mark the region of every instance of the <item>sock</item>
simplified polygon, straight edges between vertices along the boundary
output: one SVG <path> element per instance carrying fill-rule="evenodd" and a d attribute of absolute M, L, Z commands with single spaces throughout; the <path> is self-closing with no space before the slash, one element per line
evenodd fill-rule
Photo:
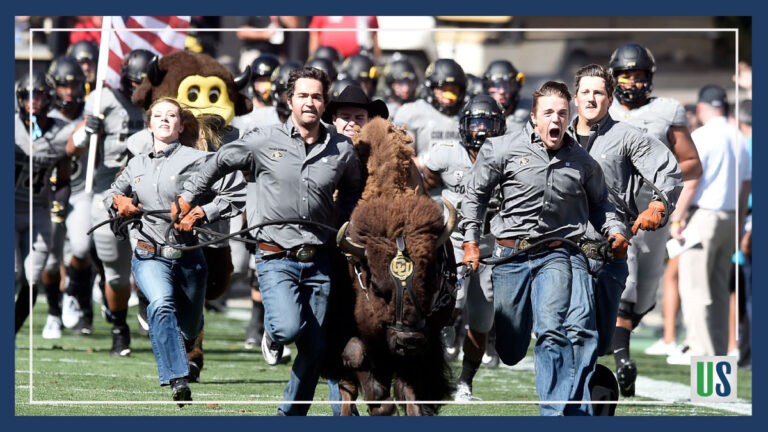
<path fill-rule="evenodd" d="M 629 354 L 630 337 L 631 331 L 622 327 L 616 327 L 614 335 L 612 348 L 617 367 L 621 360 L 629 360 L 630 356 Z"/>
<path fill-rule="evenodd" d="M 473 363 L 465 357 L 462 362 L 462 368 L 460 376 L 458 381 L 467 383 L 471 387 L 474 377 L 478 370 L 481 362 Z"/>
<path fill-rule="evenodd" d="M 59 280 L 49 284 L 42 283 L 45 293 L 48 305 L 48 314 L 57 317 L 61 317 L 62 313 L 61 304 L 61 299 L 62 295 L 59 289 Z"/>
<path fill-rule="evenodd" d="M 112 322 L 114 327 L 127 327 L 127 314 L 128 310 L 127 309 L 120 311 L 110 311 L 113 318 Z"/>

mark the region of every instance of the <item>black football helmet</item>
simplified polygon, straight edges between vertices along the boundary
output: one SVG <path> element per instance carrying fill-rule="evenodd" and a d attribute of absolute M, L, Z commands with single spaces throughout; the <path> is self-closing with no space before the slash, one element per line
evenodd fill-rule
<path fill-rule="evenodd" d="M 609 70 L 615 79 L 621 71 L 636 70 L 642 70 L 646 71 L 648 77 L 641 90 L 634 86 L 627 89 L 623 88 L 617 80 L 617 84 L 614 93 L 620 102 L 633 104 L 641 102 L 648 99 L 653 88 L 652 79 L 656 69 L 656 65 L 655 60 L 650 50 L 639 44 L 635 43 L 628 43 L 623 45 L 613 52 L 610 59 Z"/>
<path fill-rule="evenodd" d="M 483 84 L 483 80 L 479 77 L 475 75 L 471 74 L 466 74 L 467 80 L 467 89 L 465 98 L 467 99 L 467 102 L 477 95 L 484 93 Z"/>
<path fill-rule="evenodd" d="M 24 102 L 29 100 L 29 90 L 36 94 L 41 94 L 43 97 L 43 101 L 39 111 L 38 115 L 47 113 L 54 99 L 54 90 L 47 82 L 45 74 L 42 70 L 33 70 L 31 77 L 27 71 L 17 83 L 15 93 L 20 115 L 25 120 L 29 119 L 29 113 L 25 108 Z"/>
<path fill-rule="evenodd" d="M 418 82 L 418 78 L 414 65 L 406 58 L 400 58 L 387 64 L 384 69 L 383 74 L 387 88 L 387 95 L 397 102 L 402 103 L 411 102 L 414 98 L 416 89 Z M 407 81 L 411 83 L 412 90 L 411 94 L 407 99 L 397 96 L 392 89 L 392 85 L 396 82 L 403 82 Z"/>
<path fill-rule="evenodd" d="M 287 62 L 274 70 L 271 76 L 271 96 L 272 104 L 280 115 L 284 116 L 288 116 L 291 112 L 288 106 L 287 101 L 283 101 L 282 95 L 287 91 L 287 87 L 291 71 L 303 68 L 298 62 Z"/>
<path fill-rule="evenodd" d="M 49 86 L 54 89 L 58 86 L 71 86 L 77 90 L 72 100 L 62 100 L 54 90 L 55 98 L 54 103 L 58 108 L 69 109 L 73 107 L 82 105 L 84 103 L 86 78 L 78 62 L 73 57 L 67 56 L 61 56 L 54 60 L 49 67 L 46 77 Z"/>
<path fill-rule="evenodd" d="M 335 66 L 333 62 L 328 59 L 324 58 L 319 58 L 315 57 L 310 59 L 306 62 L 305 66 L 314 68 L 322 70 L 328 75 L 331 81 L 335 80 L 338 74 Z"/>
<path fill-rule="evenodd" d="M 75 58 L 78 62 L 87 61 L 98 62 L 99 48 L 95 42 L 83 40 L 69 46 L 65 54 L 67 56 Z"/>
<path fill-rule="evenodd" d="M 120 90 L 130 101 L 135 87 L 130 83 L 141 83 L 147 72 L 150 61 L 155 57 L 155 54 L 147 50 L 141 49 L 137 49 L 130 52 L 123 62 L 121 69 L 120 80 Z"/>
<path fill-rule="evenodd" d="M 263 53 L 252 62 L 251 66 L 252 76 L 251 74 L 252 81 L 265 76 L 270 78 L 273 72 L 280 64 L 278 57 L 271 53 Z"/>
<path fill-rule="evenodd" d="M 506 131 L 506 125 L 502 107 L 490 96 L 484 94 L 480 94 L 471 99 L 462 110 L 459 123 L 459 130 L 462 145 L 471 149 L 479 149 L 484 143 L 486 138 L 503 135 Z"/>
<path fill-rule="evenodd" d="M 349 78 L 359 82 L 370 98 L 375 90 L 379 73 L 378 69 L 370 57 L 361 54 L 357 54 L 344 60 L 340 68 L 339 78 Z"/>
<path fill-rule="evenodd" d="M 502 103 L 503 108 L 506 110 L 511 107 L 515 107 L 519 101 L 519 96 L 520 90 L 525 81 L 525 76 L 513 66 L 511 62 L 506 60 L 495 60 L 489 64 L 483 76 L 483 87 L 486 94 L 490 88 L 502 85 L 508 86 L 507 92 L 509 95 L 506 102 Z"/>
<path fill-rule="evenodd" d="M 270 104 L 271 85 L 264 94 L 256 91 L 253 84 L 258 80 L 262 79 L 265 77 L 269 80 L 271 80 L 271 76 L 274 71 L 280 64 L 279 59 L 273 53 L 263 53 L 252 62 L 251 67 L 251 80 L 247 94 L 252 97 L 254 97 L 266 104 Z"/>
<path fill-rule="evenodd" d="M 425 72 L 425 79 L 424 83 L 427 91 L 426 101 L 431 104 L 439 111 L 447 115 L 454 115 L 459 112 L 467 87 L 467 80 L 466 75 L 463 69 L 457 62 L 452 59 L 443 58 L 435 61 L 428 66 Z M 459 93 L 457 96 L 458 103 L 450 107 L 440 104 L 434 96 L 434 89 L 449 84 L 456 84 L 459 88 Z"/>
<path fill-rule="evenodd" d="M 359 82 L 348 78 L 339 79 L 332 82 L 329 89 L 329 102 L 337 98 L 341 92 L 345 89 L 350 85 L 361 87 Z"/>
<path fill-rule="evenodd" d="M 323 58 L 329 60 L 336 66 L 341 62 L 341 56 L 338 50 L 332 47 L 328 46 L 319 46 L 310 57 L 314 59 L 319 58 Z"/>

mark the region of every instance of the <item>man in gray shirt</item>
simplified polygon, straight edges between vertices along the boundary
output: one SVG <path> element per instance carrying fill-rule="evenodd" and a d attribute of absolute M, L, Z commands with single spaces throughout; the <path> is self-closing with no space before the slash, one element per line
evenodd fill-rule
<path fill-rule="evenodd" d="M 574 249 L 553 238 L 581 239 L 590 221 L 612 240 L 612 248 L 617 253 L 627 253 L 626 227 L 616 216 L 614 207 L 607 198 L 608 193 L 600 166 L 569 136 L 565 135 L 569 112 L 570 94 L 565 84 L 549 81 L 533 94 L 532 122 L 519 132 L 489 139 L 482 148 L 465 184 L 466 190 L 461 211 L 463 219 L 459 226 L 464 232 L 464 264 L 476 270 L 478 266 L 480 237 L 484 213 L 494 188 L 500 186 L 502 195 L 499 213 L 491 220 L 491 232 L 498 241 L 492 256 L 499 258 L 517 255 L 505 263 L 494 266 L 492 275 L 498 354 L 503 362 L 510 365 L 519 362 L 526 354 L 532 325 L 537 338 L 534 353 L 537 390 L 541 401 L 553 401 L 539 405 L 541 415 L 592 414 L 591 405 L 567 404 L 561 402 L 588 400 L 587 384 L 596 362 L 597 337 L 591 281 L 584 261 Z"/>
<path fill-rule="evenodd" d="M 607 185 L 611 191 L 610 198 L 626 222 L 637 215 L 631 233 L 636 234 L 638 230 L 653 231 L 660 227 L 665 212 L 672 212 L 682 188 L 682 178 L 680 168 L 675 157 L 661 141 L 626 123 L 614 121 L 608 113 L 612 98 L 614 85 L 613 76 L 600 65 L 593 64 L 581 68 L 576 74 L 576 93 L 575 104 L 578 110 L 578 116 L 569 127 L 569 134 L 580 143 L 601 166 L 605 174 Z M 626 255 L 617 255 L 603 265 L 596 282 L 595 294 L 598 313 L 599 355 L 609 351 L 612 338 L 614 347 L 623 346 L 618 350 L 614 349 L 620 390 L 623 396 L 634 396 L 634 384 L 636 369 L 627 352 L 630 329 L 618 327 L 614 333 L 620 299 L 628 273 Z M 653 183 L 663 196 L 655 192 L 644 212 L 638 212 L 638 192 L 642 182 L 640 176 Z M 594 251 L 603 238 L 595 229 L 589 229 L 586 236 L 585 251 Z M 600 265 L 599 257 L 593 254 L 591 265 L 596 268 Z"/>
<path fill-rule="evenodd" d="M 291 73 L 288 85 L 288 97 L 291 115 L 286 123 L 253 129 L 242 138 L 221 148 L 212 160 L 205 164 L 198 175 L 187 181 L 179 198 L 182 215 L 190 209 L 198 197 L 211 187 L 215 180 L 234 170 L 248 170 L 259 186 L 258 202 L 249 201 L 246 207 L 247 213 L 255 215 L 257 222 L 296 219 L 336 226 L 348 218 L 362 192 L 361 167 L 354 148 L 344 135 L 330 133 L 320 122 L 327 99 L 330 83 L 326 74 L 319 69 L 303 68 Z M 334 247 L 328 245 L 336 233 L 318 226 L 292 223 L 262 227 L 253 235 L 259 242 L 257 270 L 265 309 L 265 334 L 261 349 L 279 358 L 284 344 L 295 342 L 298 351 L 283 397 L 285 401 L 312 400 L 317 382 L 324 344 L 323 326 L 330 287 L 330 255 Z M 285 403 L 278 407 L 278 415 L 307 415 L 310 405 Z"/>

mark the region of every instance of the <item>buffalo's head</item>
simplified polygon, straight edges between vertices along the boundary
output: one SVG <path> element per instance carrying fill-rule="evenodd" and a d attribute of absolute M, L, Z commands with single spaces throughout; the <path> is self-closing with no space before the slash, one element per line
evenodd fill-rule
<path fill-rule="evenodd" d="M 361 332 L 373 337 L 385 337 L 390 352 L 400 355 L 418 354 L 424 351 L 427 341 L 426 319 L 433 311 L 440 292 L 440 269 L 438 263 L 438 250 L 448 239 L 456 223 L 455 208 L 444 200 L 449 212 L 448 222 L 444 223 L 442 210 L 431 198 L 412 194 L 412 196 L 382 197 L 360 202 L 350 218 L 350 222 L 344 225 L 337 235 L 337 243 L 343 251 L 350 255 L 350 270 L 355 289 L 360 290 L 357 301 L 366 312 L 364 322 L 357 322 Z"/>

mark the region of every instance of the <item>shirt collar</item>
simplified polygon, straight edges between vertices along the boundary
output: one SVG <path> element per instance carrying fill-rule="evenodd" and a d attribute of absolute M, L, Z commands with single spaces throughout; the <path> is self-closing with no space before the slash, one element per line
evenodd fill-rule
<path fill-rule="evenodd" d="M 162 150 L 158 152 L 154 150 L 149 154 L 151 158 L 168 157 L 181 145 L 179 141 L 174 142 L 169 144 Z"/>
<path fill-rule="evenodd" d="M 609 113 L 606 114 L 599 122 L 595 124 L 590 127 L 590 135 L 594 132 L 599 132 L 605 129 L 608 125 L 613 123 L 613 120 Z M 577 136 L 577 128 L 579 117 L 576 115 L 569 126 L 569 128 L 574 137 Z"/>
<path fill-rule="evenodd" d="M 283 128 L 286 133 L 292 138 L 298 138 L 303 140 L 301 136 L 300 132 L 298 128 L 293 121 L 292 116 L 293 115 L 289 115 L 288 120 L 283 124 Z M 315 143 L 323 143 L 329 140 L 328 139 L 329 135 L 327 131 L 327 127 L 321 122 L 319 126 L 319 134 L 318 139 Z"/>

